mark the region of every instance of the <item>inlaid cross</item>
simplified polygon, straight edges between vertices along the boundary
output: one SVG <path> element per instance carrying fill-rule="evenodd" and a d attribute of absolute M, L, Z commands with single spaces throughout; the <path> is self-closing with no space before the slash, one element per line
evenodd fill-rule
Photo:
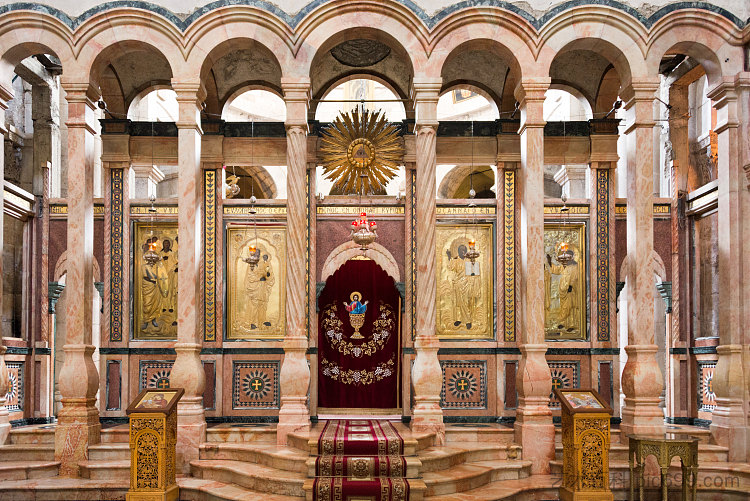
<path fill-rule="evenodd" d="M 157 389 L 165 389 L 169 388 L 169 381 L 166 379 L 162 378 L 157 381 L 157 386 L 156 384 Z"/>
<path fill-rule="evenodd" d="M 462 391 L 466 389 L 467 385 L 467 381 L 463 379 L 460 379 L 457 383 L 457 384 L 460 388 Z"/>
<path fill-rule="evenodd" d="M 263 386 L 263 383 L 258 379 L 254 379 L 251 384 L 252 387 L 253 385 L 254 390 L 257 391 Z"/>
<path fill-rule="evenodd" d="M 553 389 L 558 389 L 562 387 L 563 385 L 563 384 L 561 380 L 557 378 L 553 378 L 552 381 L 552 385 Z"/>

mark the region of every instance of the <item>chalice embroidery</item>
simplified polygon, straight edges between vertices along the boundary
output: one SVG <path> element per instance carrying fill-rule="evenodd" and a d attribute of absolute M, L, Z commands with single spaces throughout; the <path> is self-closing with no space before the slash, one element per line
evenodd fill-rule
<path fill-rule="evenodd" d="M 361 302 L 360 300 L 362 297 L 360 293 L 355 291 L 350 294 L 350 303 L 344 302 L 345 307 L 349 314 L 350 325 L 354 328 L 354 332 L 351 336 L 351 339 L 364 339 L 364 336 L 358 331 L 364 324 L 365 315 L 367 308 L 368 301 Z"/>

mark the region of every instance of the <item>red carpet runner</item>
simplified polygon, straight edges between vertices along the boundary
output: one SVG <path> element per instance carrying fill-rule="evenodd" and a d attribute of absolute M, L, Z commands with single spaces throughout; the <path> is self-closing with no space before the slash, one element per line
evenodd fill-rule
<path fill-rule="evenodd" d="M 318 441 L 318 450 L 319 456 L 316 460 L 316 477 L 313 490 L 315 501 L 345 501 L 351 498 L 363 498 L 375 501 L 407 501 L 409 494 L 409 484 L 405 478 L 406 464 L 403 455 L 403 440 L 393 426 L 387 421 L 364 420 L 328 421 Z"/>

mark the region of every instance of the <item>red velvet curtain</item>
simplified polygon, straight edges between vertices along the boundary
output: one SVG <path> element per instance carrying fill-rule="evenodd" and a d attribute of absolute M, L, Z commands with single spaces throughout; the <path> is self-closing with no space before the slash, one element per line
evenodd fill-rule
<path fill-rule="evenodd" d="M 319 312 L 319 347 L 318 352 L 319 366 L 319 406 L 330 408 L 398 408 L 398 376 L 399 372 L 398 333 L 400 313 L 399 294 L 391 277 L 372 260 L 349 260 L 329 278 L 318 300 Z M 362 304 L 367 300 L 366 311 L 359 332 L 363 339 L 357 339 L 354 325 L 358 325 L 358 317 L 350 314 L 344 303 L 348 305 L 358 299 Z"/>

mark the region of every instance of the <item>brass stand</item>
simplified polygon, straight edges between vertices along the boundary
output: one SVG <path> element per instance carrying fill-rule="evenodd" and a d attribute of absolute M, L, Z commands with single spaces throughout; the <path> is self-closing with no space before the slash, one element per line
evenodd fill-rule
<path fill-rule="evenodd" d="M 682 501 L 695 501 L 697 488 L 698 456 L 698 439 L 690 436 L 669 433 L 662 436 L 649 436 L 639 435 L 629 436 L 629 451 L 628 455 L 630 475 L 630 501 L 634 501 L 635 484 L 637 480 L 640 501 L 644 501 L 644 466 L 646 457 L 651 455 L 655 457 L 661 471 L 661 481 L 662 501 L 668 501 L 668 487 L 667 476 L 672 458 L 676 456 L 680 458 L 682 465 Z M 690 497 L 687 496 L 690 490 Z"/>

